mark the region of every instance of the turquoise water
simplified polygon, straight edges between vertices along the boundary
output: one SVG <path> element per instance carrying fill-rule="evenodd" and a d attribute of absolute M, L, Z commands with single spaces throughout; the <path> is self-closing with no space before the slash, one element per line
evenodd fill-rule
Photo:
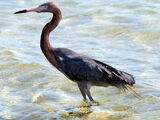
<path fill-rule="evenodd" d="M 50 39 L 53 46 L 69 48 L 75 51 L 95 58 L 126 72 L 133 74 L 136 78 L 136 84 L 133 89 L 142 96 L 142 99 L 138 99 L 131 94 L 120 93 L 116 88 L 111 87 L 107 88 L 99 87 L 92 87 L 91 91 L 93 96 L 100 104 L 100 106 L 96 106 L 84 107 L 81 94 L 78 89 L 77 85 L 69 80 L 62 74 L 50 65 L 42 53 L 39 44 L 41 31 L 43 27 L 51 18 L 50 14 L 43 14 L 32 13 L 17 15 L 12 14 L 16 11 L 37 6 L 47 1 L 41 0 L 37 1 L 33 0 L 14 1 L 7 0 L 3 1 L 0 1 L 0 50 L 0 119 L 13 119 L 26 120 L 30 119 L 38 120 L 42 119 L 51 120 L 59 119 L 78 120 L 84 119 L 91 120 L 160 120 L 160 46 L 160 21 L 160 2 L 157 0 L 144 0 L 138 1 L 134 0 L 130 1 L 108 0 L 103 0 L 99 1 L 93 0 L 87 2 L 79 0 L 54 0 L 61 6 L 63 13 L 63 19 L 57 28 L 51 34 Z"/>

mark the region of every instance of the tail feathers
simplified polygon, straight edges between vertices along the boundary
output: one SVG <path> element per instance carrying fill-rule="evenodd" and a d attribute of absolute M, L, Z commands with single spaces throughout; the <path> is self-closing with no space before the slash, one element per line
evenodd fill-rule
<path fill-rule="evenodd" d="M 136 97 L 140 99 L 141 99 L 143 98 L 130 87 L 134 85 L 132 84 L 135 84 L 135 80 L 133 76 L 134 75 L 129 74 L 125 72 L 122 72 L 121 70 L 121 75 L 123 82 L 120 82 L 122 83 L 118 85 L 118 89 L 119 88 L 125 92 L 127 91 L 131 93 Z"/>
<path fill-rule="evenodd" d="M 136 97 L 139 99 L 141 99 L 143 98 L 139 95 L 141 94 L 139 94 L 133 90 L 130 86 L 131 85 L 127 85 L 123 84 L 120 89 L 124 91 L 126 94 L 127 91 L 131 93 Z"/>
<path fill-rule="evenodd" d="M 122 72 L 122 77 L 125 82 L 125 84 L 131 85 L 131 87 L 134 83 L 135 85 L 135 80 L 133 76 L 132 75 L 125 72 Z"/>

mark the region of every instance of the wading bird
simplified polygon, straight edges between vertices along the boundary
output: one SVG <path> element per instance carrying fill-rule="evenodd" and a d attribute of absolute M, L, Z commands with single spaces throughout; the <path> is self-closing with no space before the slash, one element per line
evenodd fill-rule
<path fill-rule="evenodd" d="M 95 59 L 75 52 L 69 49 L 65 48 L 56 48 L 52 46 L 51 45 L 49 41 L 49 36 L 50 32 L 56 28 L 60 21 L 62 17 L 62 14 L 61 9 L 56 3 L 52 2 L 47 2 L 35 8 L 15 12 L 15 14 L 30 12 L 35 12 L 39 13 L 44 12 L 48 12 L 53 14 L 53 16 L 50 22 L 45 25 L 42 31 L 40 43 L 41 48 L 45 56 L 51 64 L 71 80 L 77 83 L 80 91 L 85 101 L 86 99 L 87 101 L 86 94 L 90 100 L 91 101 L 95 102 L 91 95 L 90 91 L 90 87 L 93 86 L 104 86 L 102 87 L 114 86 L 121 89 L 126 89 L 130 88 L 131 85 L 132 87 L 135 82 L 134 78 L 132 75 L 122 71 L 120 71 L 106 64 Z"/>

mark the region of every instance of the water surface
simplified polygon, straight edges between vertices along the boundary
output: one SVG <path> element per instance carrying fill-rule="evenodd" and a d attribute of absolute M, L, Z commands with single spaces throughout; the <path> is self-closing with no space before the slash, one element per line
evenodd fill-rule
<path fill-rule="evenodd" d="M 40 14 L 32 13 L 17 15 L 11 14 L 16 11 L 27 8 L 34 7 L 48 0 L 41 0 L 37 1 L 33 0 L 13 0 L 15 1 L 6 0 L 4 1 L 0 1 L 0 50 L 0 119 L 39 120 L 57 120 L 61 119 L 76 120 L 86 119 L 89 120 L 145 120 L 160 120 L 160 46 L 160 21 L 160 2 L 157 0 L 143 0 L 139 1 L 135 0 L 130 1 L 126 0 L 100 0 L 102 1 L 92 0 L 87 2 L 80 0 L 54 0 L 61 6 L 63 13 L 63 19 L 57 29 L 50 36 L 52 45 L 56 47 L 64 47 L 69 48 L 77 52 L 85 54 L 95 58 L 113 66 L 119 69 L 133 74 L 136 78 L 136 83 L 134 90 L 142 96 L 142 99 L 138 99 L 131 94 L 120 93 L 116 88 L 110 87 L 109 88 L 93 87 L 91 91 L 94 99 L 98 101 L 101 105 L 97 106 L 84 107 L 81 95 L 76 84 L 72 82 L 50 65 L 40 50 L 39 43 L 41 31 L 45 23 L 49 21 L 51 17 L 50 14 Z"/>

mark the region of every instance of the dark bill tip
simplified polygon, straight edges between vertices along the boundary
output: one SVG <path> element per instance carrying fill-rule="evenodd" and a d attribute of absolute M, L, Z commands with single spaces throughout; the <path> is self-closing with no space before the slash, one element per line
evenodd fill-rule
<path fill-rule="evenodd" d="M 28 11 L 26 10 L 22 10 L 20 11 L 13 13 L 15 14 L 26 13 Z"/>

